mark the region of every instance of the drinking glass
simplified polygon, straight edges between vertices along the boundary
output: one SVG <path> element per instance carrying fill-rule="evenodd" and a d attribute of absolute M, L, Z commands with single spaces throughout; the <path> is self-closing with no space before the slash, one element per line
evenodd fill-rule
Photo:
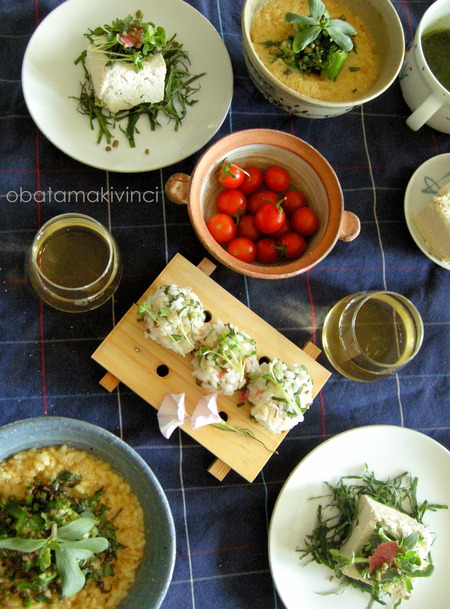
<path fill-rule="evenodd" d="M 73 213 L 66 213 L 53 218 L 43 225 L 36 235 L 28 253 L 27 264 L 27 277 L 38 296 L 54 308 L 67 312 L 86 312 L 101 306 L 112 296 L 119 284 L 122 273 L 121 257 L 115 240 L 106 228 L 96 220 L 83 214 Z"/>
<path fill-rule="evenodd" d="M 423 338 L 423 323 L 420 315 L 415 306 L 406 298 L 399 294 L 387 291 L 367 291 L 349 295 L 334 305 L 325 318 L 322 335 L 323 349 L 333 367 L 341 374 L 355 381 L 370 382 L 383 379 L 397 372 L 414 358 L 420 348 Z"/>

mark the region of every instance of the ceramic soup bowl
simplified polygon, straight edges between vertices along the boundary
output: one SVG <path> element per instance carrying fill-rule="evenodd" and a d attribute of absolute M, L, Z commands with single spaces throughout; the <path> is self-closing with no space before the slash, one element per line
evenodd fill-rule
<path fill-rule="evenodd" d="M 403 59 L 405 45 L 402 24 L 395 9 L 389 0 L 346 0 L 346 4 L 359 16 L 363 19 L 376 44 L 376 52 L 381 57 L 380 62 L 381 68 L 375 81 L 368 91 L 348 101 L 323 101 L 310 97 L 287 86 L 275 77 L 259 57 L 252 42 L 250 33 L 252 21 L 255 15 L 268 0 L 246 0 L 243 6 L 241 18 L 243 47 L 243 53 L 247 69 L 254 84 L 269 102 L 293 115 L 316 119 L 330 118 L 347 112 L 379 96 L 392 84 L 399 72 Z"/>

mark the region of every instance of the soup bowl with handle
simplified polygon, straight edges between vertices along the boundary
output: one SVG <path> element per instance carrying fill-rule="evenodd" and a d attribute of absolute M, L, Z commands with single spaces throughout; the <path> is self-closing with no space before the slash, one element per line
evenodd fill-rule
<path fill-rule="evenodd" d="M 425 56 L 423 41 L 424 37 L 436 32 L 445 31 L 450 35 L 450 0 L 437 0 L 425 12 L 418 26 L 413 40 L 406 51 L 403 65 L 399 76 L 402 93 L 405 101 L 412 111 L 406 122 L 411 129 L 416 131 L 426 124 L 430 127 L 444 133 L 450 133 L 450 92 L 433 73 Z M 442 56 L 440 61 L 450 63 L 450 56 Z"/>

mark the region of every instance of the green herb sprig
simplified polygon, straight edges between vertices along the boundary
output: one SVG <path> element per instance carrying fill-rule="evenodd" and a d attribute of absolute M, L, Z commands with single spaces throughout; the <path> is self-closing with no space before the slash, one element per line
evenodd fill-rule
<path fill-rule="evenodd" d="M 245 365 L 248 358 L 256 355 L 256 342 L 252 339 L 237 329 L 231 324 L 225 324 L 225 328 L 223 332 L 217 336 L 217 343 L 214 348 L 206 346 L 200 346 L 197 351 L 200 361 L 210 355 L 218 367 L 226 371 L 229 368 L 234 369 L 238 374 L 241 381 L 245 375 Z M 243 348 L 243 341 L 249 345 L 249 348 Z"/>
<path fill-rule="evenodd" d="M 139 10 L 134 17 L 130 15 L 124 19 L 116 19 L 109 25 L 100 26 L 84 34 L 94 47 L 97 52 L 106 54 L 110 61 L 105 65 L 112 66 L 118 60 L 133 63 L 136 72 L 144 68 L 147 57 L 155 55 L 163 50 L 167 43 L 167 37 L 165 29 L 150 22 L 142 22 L 142 14 Z"/>
<path fill-rule="evenodd" d="M 212 423 L 211 427 L 224 431 L 233 433 L 237 433 L 249 438 L 257 442 L 263 446 L 265 450 L 273 454 L 278 454 L 278 451 L 270 449 L 263 441 L 256 437 L 255 433 L 251 430 L 247 428 L 236 428 L 232 426 L 222 419 L 221 423 L 213 424 Z"/>

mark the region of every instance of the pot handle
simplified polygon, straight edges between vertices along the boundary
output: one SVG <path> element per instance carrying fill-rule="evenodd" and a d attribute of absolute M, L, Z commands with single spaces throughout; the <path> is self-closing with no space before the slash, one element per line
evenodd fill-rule
<path fill-rule="evenodd" d="M 349 242 L 355 239 L 359 235 L 361 226 L 359 218 L 353 212 L 345 211 L 344 210 L 340 229 L 339 240 L 346 242 Z"/>
<path fill-rule="evenodd" d="M 169 178 L 165 184 L 165 193 L 169 200 L 178 204 L 188 204 L 191 180 L 191 176 L 183 173 L 176 173 L 169 177 Z"/>

